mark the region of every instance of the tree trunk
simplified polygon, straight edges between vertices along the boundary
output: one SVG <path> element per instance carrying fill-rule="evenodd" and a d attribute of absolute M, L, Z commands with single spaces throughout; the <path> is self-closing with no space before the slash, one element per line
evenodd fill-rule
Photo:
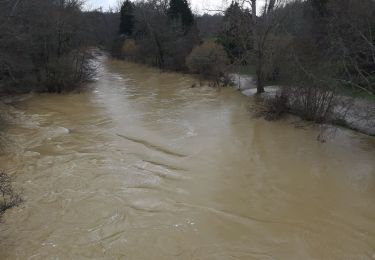
<path fill-rule="evenodd" d="M 259 49 L 257 52 L 257 64 L 256 68 L 257 86 L 257 94 L 261 94 L 261 93 L 265 92 L 264 87 L 263 70 L 263 55 L 262 50 Z"/>
<path fill-rule="evenodd" d="M 252 30 L 253 34 L 253 47 L 256 54 L 256 75 L 257 79 L 256 80 L 257 90 L 257 94 L 263 93 L 264 92 L 263 73 L 263 68 L 262 61 L 263 63 L 262 54 L 260 47 L 258 36 L 257 19 L 257 1 L 255 0 L 251 0 L 252 7 L 252 16 L 253 26 Z"/>

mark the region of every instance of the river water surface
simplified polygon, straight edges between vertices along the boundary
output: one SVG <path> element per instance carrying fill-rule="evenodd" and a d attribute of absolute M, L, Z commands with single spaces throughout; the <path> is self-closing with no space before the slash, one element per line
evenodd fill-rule
<path fill-rule="evenodd" d="M 190 76 L 172 73 L 163 73 L 151 68 L 102 58 L 99 79 L 81 93 L 61 95 L 44 94 L 24 96 L 21 100 L 2 105 L 4 121 L 0 167 L 15 177 L 15 185 L 22 188 L 25 201 L 20 207 L 9 210 L 0 225 L 0 259 L 375 259 L 375 139 L 347 130 L 338 130 L 323 143 L 317 142 L 318 128 L 293 118 L 272 122 L 254 118 L 249 111 L 252 100 L 231 89 L 216 89 L 205 87 L 189 88 L 195 81 Z"/>

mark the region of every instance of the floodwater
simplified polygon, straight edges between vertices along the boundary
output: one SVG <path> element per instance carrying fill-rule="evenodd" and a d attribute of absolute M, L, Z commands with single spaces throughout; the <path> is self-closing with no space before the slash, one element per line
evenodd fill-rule
<path fill-rule="evenodd" d="M 195 80 L 187 75 L 160 72 L 153 68 L 102 58 L 98 80 L 79 93 L 61 95 L 37 94 L 25 96 L 1 106 L 4 122 L 1 136 L 2 146 L 0 166 L 15 178 L 15 187 L 22 188 L 25 201 L 21 206 L 7 211 L 0 226 L 0 259 L 287 259 L 375 259 L 375 139 L 347 130 L 338 130 L 327 134 L 325 143 L 318 142 L 319 127 L 291 118 L 274 122 L 252 117 L 249 109 L 253 101 L 231 88 L 219 89 L 204 87 L 190 88 Z"/>

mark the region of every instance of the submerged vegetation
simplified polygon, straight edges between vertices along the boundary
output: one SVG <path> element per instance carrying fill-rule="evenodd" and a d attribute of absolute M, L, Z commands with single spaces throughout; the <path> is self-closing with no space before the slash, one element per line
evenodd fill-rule
<path fill-rule="evenodd" d="M 10 176 L 3 171 L 0 171 L 0 217 L 6 210 L 16 206 L 19 205 L 22 201 L 22 199 L 20 195 L 14 188 L 12 184 L 12 180 Z"/>

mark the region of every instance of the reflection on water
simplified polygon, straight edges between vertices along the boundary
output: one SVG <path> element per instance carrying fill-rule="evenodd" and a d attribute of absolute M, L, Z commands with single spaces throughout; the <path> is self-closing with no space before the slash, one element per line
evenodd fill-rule
<path fill-rule="evenodd" d="M 163 259 L 375 259 L 375 139 L 339 129 L 335 136 L 323 144 L 316 141 L 318 128 L 302 122 L 304 128 L 294 126 L 295 118 L 272 122 L 252 118 L 248 110 L 251 101 L 233 89 L 189 88 L 195 80 L 186 74 L 162 73 L 153 69 L 103 58 L 103 68 L 98 81 L 90 85 L 87 91 L 79 94 L 26 96 L 23 101 L 1 106 L 7 125 L 1 137 L 3 144 L 0 166 L 15 177 L 17 185 L 23 187 L 26 202 L 20 207 L 7 212 L 0 227 L 0 259 L 86 258 Z"/>

